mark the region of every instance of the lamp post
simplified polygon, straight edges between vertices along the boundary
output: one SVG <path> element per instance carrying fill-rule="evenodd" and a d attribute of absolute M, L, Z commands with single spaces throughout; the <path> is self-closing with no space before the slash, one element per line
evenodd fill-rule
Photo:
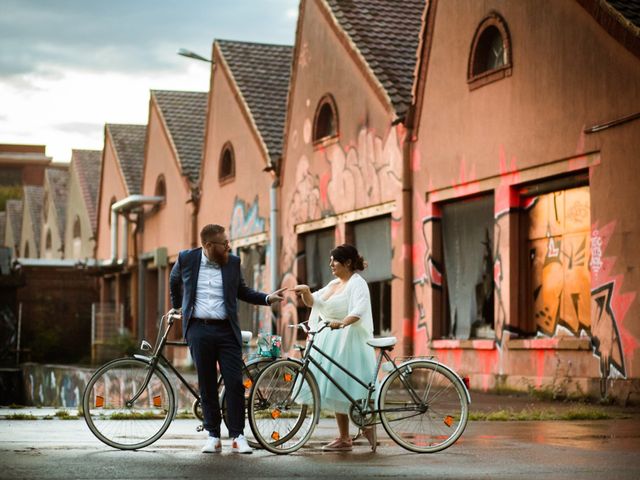
<path fill-rule="evenodd" d="M 213 64 L 214 62 L 210 59 L 204 57 L 198 54 L 186 49 L 182 48 L 181 47 L 177 53 L 182 56 L 189 58 L 198 60 Z"/>

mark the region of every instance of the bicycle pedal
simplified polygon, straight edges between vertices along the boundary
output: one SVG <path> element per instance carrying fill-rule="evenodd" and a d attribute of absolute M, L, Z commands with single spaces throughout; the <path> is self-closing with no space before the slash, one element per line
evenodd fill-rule
<path fill-rule="evenodd" d="M 205 425 L 201 424 L 200 425 L 196 427 L 196 431 L 198 432 L 202 432 L 204 430 L 204 426 Z"/>

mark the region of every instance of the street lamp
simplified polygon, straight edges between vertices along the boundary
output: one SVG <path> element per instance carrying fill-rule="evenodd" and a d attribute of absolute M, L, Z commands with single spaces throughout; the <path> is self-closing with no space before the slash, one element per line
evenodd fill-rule
<path fill-rule="evenodd" d="M 213 64 L 214 62 L 211 60 L 191 51 L 183 48 L 181 48 L 177 53 L 182 56 L 202 61 Z"/>

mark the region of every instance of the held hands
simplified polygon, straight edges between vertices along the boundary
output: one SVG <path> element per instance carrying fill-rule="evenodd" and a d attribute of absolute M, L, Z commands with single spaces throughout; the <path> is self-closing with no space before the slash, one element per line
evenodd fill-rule
<path fill-rule="evenodd" d="M 290 290 L 294 291 L 297 296 L 301 296 L 305 294 L 311 294 L 309 286 L 302 284 L 301 285 L 297 285 L 294 287 L 290 289 Z"/>
<path fill-rule="evenodd" d="M 269 294 L 267 300 L 269 305 L 271 305 L 277 302 L 284 300 L 284 298 L 281 294 L 286 290 L 286 287 L 276 290 Z"/>

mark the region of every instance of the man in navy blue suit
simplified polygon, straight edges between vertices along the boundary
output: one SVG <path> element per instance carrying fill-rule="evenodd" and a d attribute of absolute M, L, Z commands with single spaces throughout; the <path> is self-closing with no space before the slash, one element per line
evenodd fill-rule
<path fill-rule="evenodd" d="M 202 247 L 180 252 L 170 275 L 170 296 L 174 312 L 181 312 L 183 331 L 197 370 L 204 420 L 204 427 L 209 433 L 208 440 L 202 449 L 203 453 L 217 453 L 221 451 L 220 429 L 221 419 L 217 385 L 217 365 L 219 363 L 227 394 L 227 417 L 229 433 L 232 439 L 232 451 L 240 453 L 252 453 L 243 433 L 245 418 L 244 387 L 242 379 L 242 343 L 237 310 L 237 299 L 256 305 L 270 305 L 284 299 L 280 294 L 286 289 L 279 289 L 268 295 L 254 290 L 247 286 L 242 276 L 239 257 L 230 254 L 230 245 L 223 226 L 205 225 L 200 234 Z"/>

